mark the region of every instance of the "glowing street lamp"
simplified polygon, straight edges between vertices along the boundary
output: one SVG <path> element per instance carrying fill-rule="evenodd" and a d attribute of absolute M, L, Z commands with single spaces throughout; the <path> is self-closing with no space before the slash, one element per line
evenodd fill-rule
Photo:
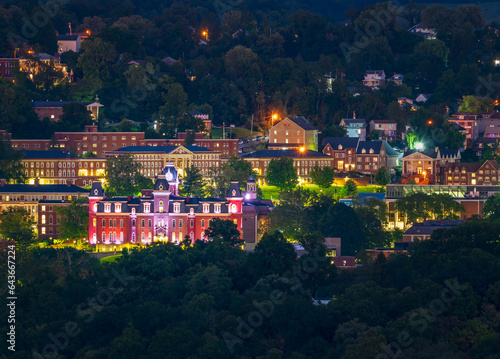
<path fill-rule="evenodd" d="M 277 113 L 273 113 L 271 117 L 272 121 L 272 126 L 271 126 L 272 128 L 274 124 L 274 120 L 275 122 L 278 118 L 278 114 Z"/>
<path fill-rule="evenodd" d="M 415 148 L 420 151 L 421 150 L 425 149 L 424 148 L 424 144 L 421 142 L 419 142 L 415 144 Z"/>
<path fill-rule="evenodd" d="M 203 35 L 204 39 L 208 41 L 208 30 L 203 30 L 202 33 L 202 37 Z"/>

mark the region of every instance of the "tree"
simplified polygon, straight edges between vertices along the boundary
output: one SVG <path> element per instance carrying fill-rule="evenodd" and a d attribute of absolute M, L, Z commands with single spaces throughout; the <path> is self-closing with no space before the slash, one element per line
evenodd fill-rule
<path fill-rule="evenodd" d="M 81 54 L 78 59 L 78 67 L 82 69 L 85 78 L 90 78 L 98 80 L 101 84 L 101 85 L 109 80 L 111 76 L 111 66 L 115 63 L 115 59 L 117 54 L 114 46 L 110 43 L 104 41 L 100 38 L 91 38 L 81 44 Z"/>
<path fill-rule="evenodd" d="M 72 201 L 68 206 L 56 207 L 56 211 L 59 216 L 59 237 L 62 238 L 75 239 L 80 240 L 88 237 L 88 222 L 89 218 L 88 205 L 88 199 L 84 197 L 79 197 Z"/>
<path fill-rule="evenodd" d="M 342 197 L 347 197 L 351 196 L 356 197 L 357 193 L 357 186 L 355 182 L 351 179 L 349 179 L 342 188 L 340 192 Z"/>
<path fill-rule="evenodd" d="M 238 180 L 239 182 L 240 189 L 245 189 L 248 178 L 255 173 L 251 167 L 251 163 L 235 156 L 232 157 L 218 169 L 210 169 L 210 178 L 208 188 L 210 195 L 219 198 L 225 198 L 228 189 L 232 180 Z"/>
<path fill-rule="evenodd" d="M 20 207 L 8 207 L 2 211 L 0 218 L 0 236 L 5 240 L 13 240 L 21 251 L 25 250 L 33 241 L 35 237 L 35 231 L 36 223 L 32 215 L 24 209 Z"/>
<path fill-rule="evenodd" d="M 451 196 L 443 194 L 429 194 L 419 192 L 408 195 L 395 201 L 395 210 L 399 212 L 406 219 L 406 223 L 411 223 L 424 218 L 449 219 L 455 219 L 459 217 L 460 213 L 465 211 L 462 205 L 454 200 Z"/>
<path fill-rule="evenodd" d="M 22 153 L 17 151 L 14 151 L 9 141 L 0 134 L 0 179 L 5 179 L 8 183 L 8 181 L 13 180 L 21 182 L 25 182 L 25 175 L 23 171 L 23 166 L 21 162 L 22 158 L 24 157 Z"/>
<path fill-rule="evenodd" d="M 193 165 L 186 168 L 186 172 L 185 176 L 183 180 L 183 186 L 181 189 L 181 193 L 184 195 L 192 195 L 196 197 L 200 197 L 203 196 L 204 190 L 203 188 L 205 183 L 204 182 L 203 177 L 199 169 Z"/>
<path fill-rule="evenodd" d="M 214 218 L 210 221 L 209 226 L 205 232 L 206 236 L 212 240 L 219 239 L 228 244 L 232 246 L 239 246 L 243 243 L 243 239 L 241 238 L 241 234 L 236 225 L 232 220 L 225 220 L 218 218 Z"/>
<path fill-rule="evenodd" d="M 187 130 L 186 132 L 186 136 L 184 140 L 184 145 L 186 146 L 190 146 L 194 144 L 196 139 L 195 131 L 191 130 Z"/>
<path fill-rule="evenodd" d="M 331 187 L 332 184 L 334 179 L 335 174 L 333 169 L 329 167 L 326 167 L 320 168 L 316 165 L 311 169 L 310 174 L 311 180 L 320 187 L 323 188 L 327 188 Z"/>
<path fill-rule="evenodd" d="M 381 166 L 377 171 L 375 174 L 374 178 L 375 182 L 381 185 L 386 185 L 390 183 L 391 183 L 391 176 L 389 172 L 385 166 Z"/>
<path fill-rule="evenodd" d="M 294 162 L 292 158 L 282 157 L 279 160 L 273 159 L 270 162 L 266 173 L 265 178 L 269 185 L 278 187 L 281 191 L 295 188 L 298 184 L 298 177 L 296 171 L 294 167 Z"/>
<path fill-rule="evenodd" d="M 75 102 L 71 102 L 71 103 L 63 105 L 63 114 L 60 118 L 60 130 L 72 132 L 81 132 L 86 125 L 91 125 L 92 123 L 91 113 L 84 104 L 79 103 Z"/>
<path fill-rule="evenodd" d="M 500 219 L 500 196 L 498 193 L 489 197 L 486 201 L 484 205 L 483 211 L 483 215 L 490 220 L 495 220 Z"/>
<path fill-rule="evenodd" d="M 288 242 L 281 232 L 277 231 L 271 234 L 266 233 L 259 242 L 251 256 L 250 261 L 254 263 L 253 267 L 257 270 L 260 279 L 265 275 L 278 274 L 282 275 L 297 262 L 297 255 L 292 244 Z"/>
<path fill-rule="evenodd" d="M 142 166 L 139 162 L 135 162 L 132 156 L 126 153 L 125 155 L 121 155 L 107 159 L 106 164 L 106 192 L 111 196 L 125 196 L 139 193 L 142 188 L 153 188 L 153 181 L 143 176 L 139 171 Z"/>
<path fill-rule="evenodd" d="M 461 105 L 459 107 L 459 111 L 464 112 L 470 112 L 476 114 L 480 112 L 485 112 L 492 111 L 494 107 L 494 102 L 491 98 L 485 97 L 479 97 L 471 95 L 469 96 L 463 96 Z"/>

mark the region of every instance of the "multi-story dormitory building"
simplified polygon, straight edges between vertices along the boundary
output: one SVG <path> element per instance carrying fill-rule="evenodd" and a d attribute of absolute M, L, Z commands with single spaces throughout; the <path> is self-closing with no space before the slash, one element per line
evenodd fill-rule
<path fill-rule="evenodd" d="M 100 182 L 94 182 L 89 195 L 89 243 L 95 246 L 100 251 L 118 250 L 125 246 L 146 245 L 155 242 L 169 242 L 178 243 L 188 236 L 192 241 L 205 239 L 205 232 L 213 218 L 220 218 L 234 221 L 240 231 L 245 242 L 245 249 L 253 249 L 258 241 L 259 237 L 259 227 L 263 226 L 272 205 L 271 201 L 257 199 L 257 185 L 254 177 L 249 178 L 246 192 L 241 191 L 237 182 L 233 181 L 228 191 L 226 199 L 214 198 L 198 198 L 178 196 L 177 190 L 179 181 L 177 169 L 172 164 L 168 164 L 162 171 L 155 183 L 153 190 L 143 191 L 141 197 L 124 197 L 106 198 Z"/>
<path fill-rule="evenodd" d="M 79 156 L 84 156 L 91 153 L 97 157 L 104 157 L 107 152 L 115 151 L 121 148 L 137 146 L 179 146 L 184 144 L 184 140 L 180 139 L 145 139 L 145 132 L 99 132 L 96 125 L 85 126 L 85 132 L 54 132 L 54 139 L 12 139 L 12 135 L 4 130 L 0 130 L 2 137 L 9 140 L 15 150 L 30 150 L 41 151 L 53 149 L 73 153 Z M 200 147 L 204 147 L 216 152 L 220 152 L 221 158 L 227 158 L 238 155 L 238 139 L 216 139 L 196 138 L 193 144 Z"/>
<path fill-rule="evenodd" d="M 37 232 L 40 238 L 58 238 L 58 233 L 57 229 L 59 220 L 55 208 L 69 205 L 72 200 L 80 196 L 87 197 L 90 192 L 86 189 L 73 185 L 71 179 L 67 179 L 65 184 L 41 184 L 36 179 L 33 184 L 7 184 L 4 179 L 0 179 L 0 213 L 9 207 L 20 207 L 31 213 L 36 222 Z"/>

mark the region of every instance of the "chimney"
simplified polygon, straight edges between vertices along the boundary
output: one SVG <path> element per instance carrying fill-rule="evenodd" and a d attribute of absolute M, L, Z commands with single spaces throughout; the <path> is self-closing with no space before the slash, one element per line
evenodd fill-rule
<path fill-rule="evenodd" d="M 66 181 L 66 185 L 67 187 L 71 187 L 72 185 L 72 180 L 71 179 L 67 179 Z"/>
<path fill-rule="evenodd" d="M 0 187 L 5 187 L 6 181 L 5 179 L 0 179 Z"/>
<path fill-rule="evenodd" d="M 39 186 L 39 180 L 37 177 L 34 181 L 34 186 L 37 187 Z"/>

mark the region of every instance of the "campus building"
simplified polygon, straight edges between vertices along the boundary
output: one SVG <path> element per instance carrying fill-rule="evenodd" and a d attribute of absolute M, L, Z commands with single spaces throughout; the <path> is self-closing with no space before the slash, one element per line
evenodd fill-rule
<path fill-rule="evenodd" d="M 237 181 L 232 181 L 226 199 L 216 198 L 205 198 L 183 197 L 177 194 L 179 182 L 178 172 L 173 163 L 168 163 L 158 176 L 153 189 L 144 191 L 141 197 L 134 196 L 107 198 L 100 182 L 94 182 L 89 195 L 89 243 L 94 246 L 100 251 L 112 251 L 127 247 L 138 245 L 146 245 L 155 242 L 170 242 L 178 244 L 187 237 L 192 241 L 206 239 L 205 232 L 213 218 L 217 218 L 234 221 L 241 233 L 247 250 L 253 250 L 259 239 L 259 228 L 263 226 L 267 216 L 272 207 L 272 202 L 257 199 L 257 186 L 255 178 L 251 177 L 248 182 L 246 192 L 241 191 Z"/>

